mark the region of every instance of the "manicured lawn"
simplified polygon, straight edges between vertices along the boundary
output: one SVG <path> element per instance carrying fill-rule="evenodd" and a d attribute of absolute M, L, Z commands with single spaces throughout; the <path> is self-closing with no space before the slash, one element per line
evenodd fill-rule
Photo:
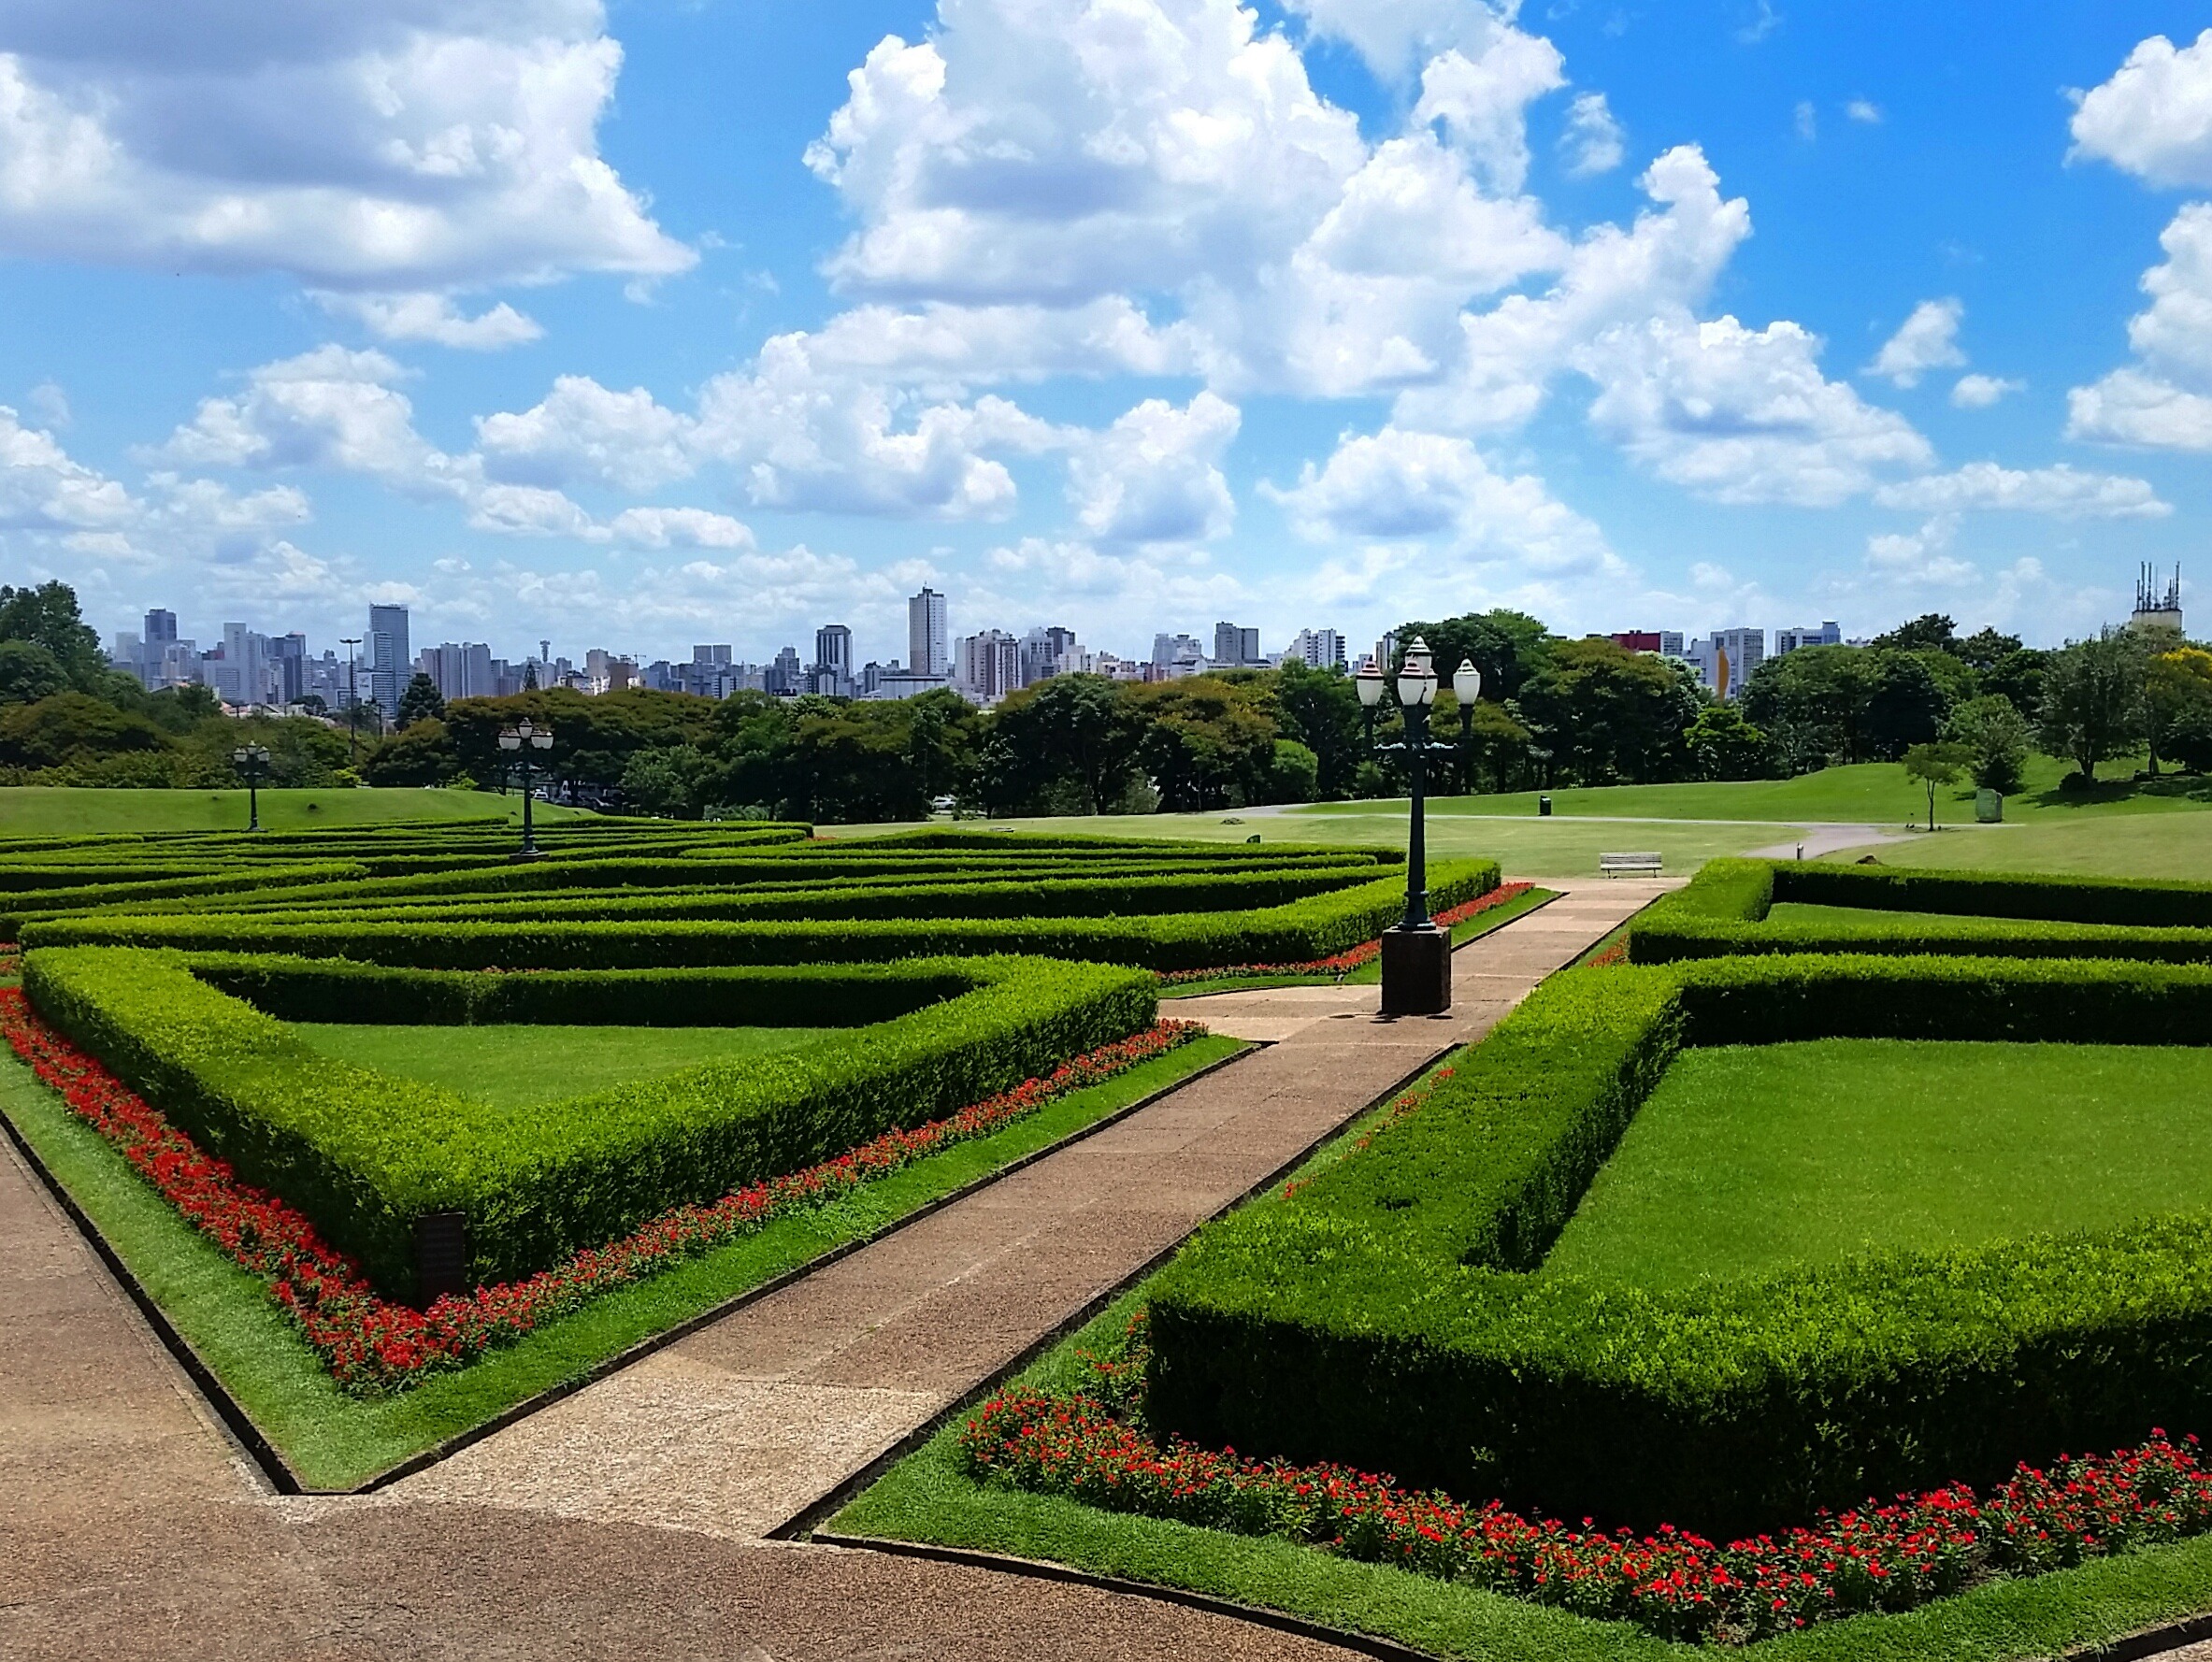
<path fill-rule="evenodd" d="M 349 1488 L 647 1338 L 846 1243 L 876 1233 L 921 1207 L 1245 1047 L 1238 1040 L 1208 1037 L 1044 1108 L 989 1137 L 955 1145 L 818 1210 L 779 1219 L 754 1235 L 601 1298 L 468 1368 L 390 1398 L 364 1400 L 341 1393 L 253 1279 L 183 1222 L 115 1152 L 11 1055 L 0 1060 L 0 1108 L 54 1171 L 198 1353 L 309 1487 Z"/>
<path fill-rule="evenodd" d="M 2212 877 L 2212 816 L 2176 813 L 2093 813 L 2072 821 L 2052 814 L 2020 824 L 1973 832 L 1940 833 L 1874 850 L 1884 864 L 1937 868 L 1964 868 L 2203 881 Z M 1867 850 L 1853 850 L 1835 858 L 1855 859 Z"/>
<path fill-rule="evenodd" d="M 1894 922 L 1917 924 L 1952 924 L 1959 922 L 1961 914 L 1899 910 L 1883 909 L 1785 901 L 1771 906 L 1766 921 L 1780 924 L 1860 924 L 1874 922 Z"/>
<path fill-rule="evenodd" d="M 1888 825 L 1926 818 L 1925 787 L 1907 779 L 1900 763 L 1870 763 L 1831 767 L 1788 780 L 1562 788 L 1551 792 L 1556 815 L 1860 823 Z M 2212 780 L 2177 776 L 2137 786 L 2119 778 L 2133 764 L 2106 763 L 2104 781 L 2093 793 L 2064 794 L 2056 787 L 2072 767 L 2048 756 L 2032 756 L 2023 791 L 2005 799 L 2004 810 L 2008 821 L 2066 820 L 2200 810 L 2212 807 Z M 1535 816 L 1537 792 L 1431 798 L 1430 810 L 1438 815 Z M 1975 792 L 1962 786 L 1938 792 L 1937 823 L 1971 824 L 1975 816 Z M 1330 804 L 1297 810 L 1297 818 L 1367 811 L 1370 804 Z"/>
<path fill-rule="evenodd" d="M 1455 950 L 1533 910 L 1557 895 L 1556 892 L 1538 887 L 1453 926 L 1452 942 Z M 1187 983 L 1161 991 L 1164 998 L 1186 997 L 1224 992 L 1261 990 L 1278 986 L 1335 984 L 1339 978 L 1323 974 L 1221 979 Z M 1379 957 L 1341 979 L 1347 984 L 1379 984 L 1381 973 Z"/>
<path fill-rule="evenodd" d="M 1966 1246 L 2026 1233 L 2090 1228 L 2206 1203 L 2203 1174 L 2212 1163 L 2212 1048 L 1827 1040 L 1684 1052 L 1643 1108 L 1546 1259 L 1545 1268 L 1653 1285 L 1759 1271 L 1868 1250 Z"/>
<path fill-rule="evenodd" d="M 1661 852 L 1669 875 L 1690 875 L 1707 860 L 1780 844 L 1795 836 L 1794 824 L 1749 822 L 1736 824 L 1622 824 L 1530 817 L 1524 820 L 1446 813 L 1439 809 L 1428 824 L 1427 848 L 1429 858 L 1485 857 L 1500 860 L 1508 877 L 1595 877 L 1601 852 Z M 1404 847 L 1407 830 L 1407 806 L 1402 802 L 1342 805 L 1326 812 L 1243 810 L 1237 815 L 1186 814 L 1098 816 L 973 822 L 1058 834 L 1242 841 L 1257 832 L 1270 844 Z M 904 826 L 824 826 L 823 837 L 869 837 Z"/>
<path fill-rule="evenodd" d="M 816 1041 L 839 1030 L 820 1028 L 503 1025 L 447 1026 L 294 1024 L 303 1038 L 323 1054 L 356 1065 L 451 1088 L 504 1108 L 567 1098 L 598 1088 L 715 1062 L 771 1053 Z"/>
<path fill-rule="evenodd" d="M 0 838 L 113 831 L 243 830 L 248 821 L 248 792 L 18 786 L 0 788 Z M 292 830 L 422 820 L 459 821 L 521 818 L 520 795 L 444 789 L 363 788 L 323 790 L 265 789 L 259 793 L 260 822 L 270 830 Z M 577 810 L 539 803 L 535 818 L 545 823 L 583 816 Z"/>

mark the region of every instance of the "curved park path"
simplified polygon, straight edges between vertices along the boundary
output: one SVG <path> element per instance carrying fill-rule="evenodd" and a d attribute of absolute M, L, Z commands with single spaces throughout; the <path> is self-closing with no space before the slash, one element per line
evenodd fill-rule
<path fill-rule="evenodd" d="M 772 1539 L 1120 1287 L 1212 1215 L 1236 1202 L 1451 1047 L 1480 1036 L 1533 986 L 1671 884 L 1590 882 L 1459 951 L 1449 1016 L 1382 1022 L 1374 987 L 1280 989 L 1184 1001 L 1176 1010 L 1267 1046 L 370 1497 L 300 1499 L 274 1496 L 10 1146 L 0 1141 L 0 1656 L 10 1658 L 728 1657 L 749 1662 L 840 1658 L 1342 1658 L 1335 1647 L 1156 1600 L 1017 1575 Z"/>

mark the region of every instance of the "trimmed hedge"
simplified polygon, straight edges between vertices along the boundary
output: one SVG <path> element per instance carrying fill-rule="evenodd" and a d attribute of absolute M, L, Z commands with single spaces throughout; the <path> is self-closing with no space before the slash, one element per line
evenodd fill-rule
<path fill-rule="evenodd" d="M 2124 1229 L 1934 1254 L 1880 1254 L 1835 1265 L 1659 1291 L 1534 1270 L 1667 1061 L 1681 1045 L 1776 1041 L 1827 1036 L 2189 1043 L 2212 1042 L 2212 969 L 2126 963 L 1799 956 L 1566 973 L 1544 984 L 1408 1118 L 1377 1132 L 1369 1147 L 1202 1231 L 1154 1287 L 1151 1412 L 1156 1426 L 1209 1445 L 1347 1464 L 1557 1515 L 1646 1526 L 1664 1521 L 1725 1539 L 1913 1485 L 1998 1478 L 2018 1459 L 2139 1438 L 2148 1426 L 2199 1424 L 2212 1404 L 2212 1218 L 2169 1217 Z"/>
<path fill-rule="evenodd" d="M 273 1017 L 200 980 L 180 953 L 83 949 L 30 953 L 23 985 L 35 1007 L 252 1184 L 277 1193 L 310 1218 L 329 1243 L 357 1258 L 380 1290 L 403 1298 L 414 1293 L 413 1226 L 420 1214 L 459 1211 L 467 1217 L 473 1278 L 481 1282 L 514 1280 L 618 1236 L 678 1204 L 708 1201 L 761 1178 L 805 1167 L 889 1130 L 935 1119 L 1150 1024 L 1157 1006 L 1150 978 L 1130 969 L 1011 958 L 925 962 L 876 969 L 917 992 L 949 981 L 968 988 L 958 996 L 798 1050 L 638 1082 L 554 1105 L 506 1108 L 327 1059 Z"/>
<path fill-rule="evenodd" d="M 916 955 L 1007 953 L 1122 963 L 1156 970 L 1199 968 L 1242 962 L 1301 962 L 1321 958 L 1372 939 L 1401 914 L 1402 879 L 1392 876 L 1291 903 L 1239 912 L 1199 912 L 1102 918 L 1062 917 L 732 922 L 714 921 L 444 923 L 434 928 L 402 920 L 280 923 L 255 914 L 119 915 L 59 919 L 26 926 L 22 939 L 30 948 L 96 944 L 178 948 L 208 952 L 272 952 L 425 967 L 522 969 L 884 961 Z M 1491 891 L 1500 880 L 1493 861 L 1439 861 L 1429 869 L 1429 902 L 1438 911 Z"/>
<path fill-rule="evenodd" d="M 1690 883 L 1649 908 L 1630 929 L 1630 959 L 1636 964 L 1658 964 L 1741 953 L 1960 953 L 2022 958 L 2083 957 L 2184 963 L 2212 962 L 2212 884 L 1900 870 L 1800 862 L 1718 861 L 1709 863 Z M 1863 920 L 1792 923 L 1769 920 L 1770 910 L 1780 901 L 1863 908 Z M 1956 922 L 1894 913 L 1950 913 Z"/>
<path fill-rule="evenodd" d="M 266 890 L 269 885 L 349 884 L 367 877 L 367 868 L 360 864 L 330 862 L 322 864 L 239 869 L 206 874 L 92 882 L 75 886 L 56 886 L 0 895 L 0 940 L 16 940 L 24 923 L 32 919 L 141 902 L 186 898 Z"/>

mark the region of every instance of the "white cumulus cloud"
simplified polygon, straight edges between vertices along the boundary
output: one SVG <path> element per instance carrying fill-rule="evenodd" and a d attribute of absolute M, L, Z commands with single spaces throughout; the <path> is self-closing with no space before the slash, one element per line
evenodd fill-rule
<path fill-rule="evenodd" d="M 2035 469 L 2009 469 L 1991 462 L 1976 462 L 1952 471 L 1884 485 L 1876 490 L 1873 499 L 1881 507 L 1949 514 L 1971 509 L 2006 509 L 2045 513 L 2062 518 L 2164 518 L 2174 511 L 2147 480 L 2082 470 L 2064 464 Z"/>
<path fill-rule="evenodd" d="M 2069 394 L 2068 437 L 2159 448 L 2196 451 L 2212 449 L 2212 203 L 2186 203 L 2161 236 L 2166 260 L 2147 271 L 2140 284 L 2152 304 L 2129 321 L 2128 335 L 2137 361 Z"/>
<path fill-rule="evenodd" d="M 2101 159 L 2157 185 L 2190 187 L 2212 186 L 2212 29 L 2205 29 L 2190 46 L 2178 49 L 2163 35 L 2142 40 L 2109 79 L 2082 96 L 2071 121 L 2072 157 Z"/>
<path fill-rule="evenodd" d="M 1949 395 L 1949 402 L 1956 408 L 1973 409 L 1990 408 L 2006 396 L 2025 390 L 2025 380 L 1999 378 L 1978 373 L 1969 373 L 1959 378 Z"/>
<path fill-rule="evenodd" d="M 1082 525 L 1093 536 L 1108 541 L 1144 544 L 1188 542 L 1224 535 L 1234 521 L 1234 502 L 1218 463 L 1242 424 L 1239 408 L 1211 393 L 1201 392 L 1180 410 L 1161 398 L 1144 400 L 1070 454 L 1069 494 Z"/>
<path fill-rule="evenodd" d="M 1963 304 L 1955 297 L 1921 301 L 1867 366 L 1864 373 L 1888 379 L 1901 388 L 1914 387 L 1924 373 L 1934 368 L 1961 366 L 1968 361 L 1955 340 L 1964 311 Z"/>
<path fill-rule="evenodd" d="M 427 292 L 409 294 L 349 294 L 319 290 L 314 298 L 331 314 L 356 318 L 381 338 L 393 341 L 423 341 L 466 351 L 491 351 L 526 344 L 543 337 L 543 326 L 503 301 L 472 317 L 464 314 L 450 295 Z"/>
<path fill-rule="evenodd" d="M 1566 128 L 1559 143 L 1570 175 L 1586 177 L 1608 171 L 1621 165 L 1625 151 L 1625 133 L 1601 91 L 1579 93 L 1570 105 Z"/>

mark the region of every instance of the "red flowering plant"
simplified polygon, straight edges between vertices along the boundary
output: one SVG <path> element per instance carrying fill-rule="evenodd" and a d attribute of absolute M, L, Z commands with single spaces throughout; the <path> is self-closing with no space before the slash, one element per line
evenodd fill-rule
<path fill-rule="evenodd" d="M 1160 984 L 1169 986 L 1201 981 L 1296 976 L 1342 977 L 1373 961 L 1383 951 L 1380 938 L 1323 959 L 1286 964 L 1242 964 L 1224 967 L 1156 972 Z M 1532 883 L 1521 881 L 1503 884 L 1474 899 L 1436 915 L 1431 922 L 1447 930 L 1484 912 L 1519 898 L 1533 887 Z"/>
<path fill-rule="evenodd" d="M 1116 1357 L 1084 1356 L 1085 1382 L 1070 1394 L 1001 1393 L 967 1420 L 957 1441 L 964 1469 L 980 1482 L 1063 1497 L 1101 1508 L 1253 1536 L 1271 1536 L 1601 1618 L 1630 1621 L 1666 1640 L 1739 1644 L 1847 1614 L 1906 1610 L 2000 1575 L 2029 1574 L 2212 1529 L 2212 1478 L 2191 1436 L 2176 1444 L 2158 1429 L 2144 1445 L 2105 1455 L 2065 1456 L 2047 1469 L 2023 1465 L 1985 1497 L 1960 1483 L 1817 1518 L 1808 1526 L 1721 1545 L 1667 1525 L 1645 1535 L 1530 1517 L 1494 1501 L 1476 1507 L 1340 1465 L 1255 1460 L 1174 1440 L 1163 1446 L 1142 1429 L 1146 1347 L 1142 1311 Z"/>
<path fill-rule="evenodd" d="M 1169 1021 L 1072 1059 L 954 1115 L 908 1130 L 894 1129 L 827 1162 L 749 1185 L 711 1203 L 675 1208 L 631 1234 L 524 1280 L 441 1297 L 422 1311 L 380 1297 L 352 1260 L 323 1242 L 308 1219 L 278 1197 L 245 1184 L 115 1076 L 34 1014 L 20 988 L 0 989 L 0 1033 L 78 1117 L 118 1150 L 187 1222 L 263 1282 L 340 1384 L 359 1396 L 386 1395 L 467 1363 L 577 1309 L 589 1299 L 756 1231 L 777 1217 L 822 1205 L 953 1144 L 986 1136 L 1070 1093 L 1104 1082 L 1204 1034 L 1199 1024 Z"/>

